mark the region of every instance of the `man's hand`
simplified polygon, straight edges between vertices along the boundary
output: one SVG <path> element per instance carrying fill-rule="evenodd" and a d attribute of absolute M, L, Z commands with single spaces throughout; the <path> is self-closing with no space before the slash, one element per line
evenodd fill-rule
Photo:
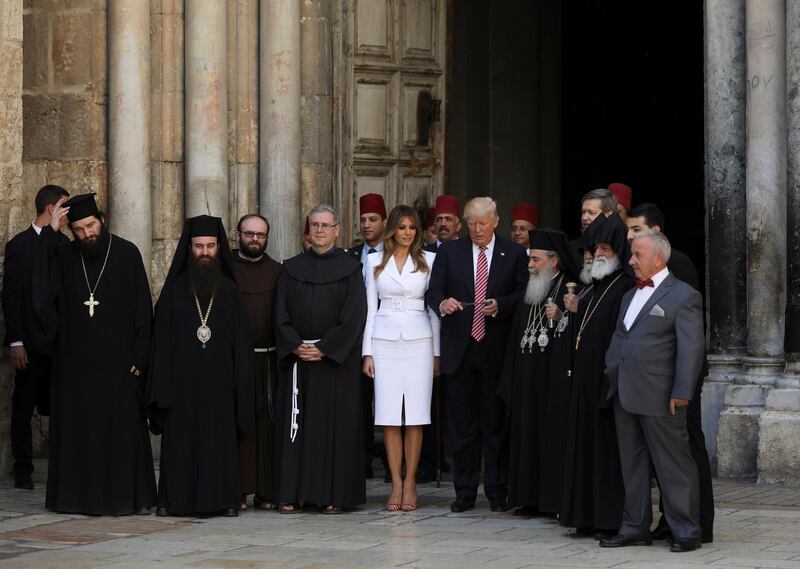
<path fill-rule="evenodd" d="M 498 302 L 494 299 L 486 299 L 483 307 L 481 311 L 483 315 L 489 316 L 493 316 L 499 309 Z"/>
<path fill-rule="evenodd" d="M 367 376 L 373 379 L 375 378 L 374 367 L 374 361 L 372 355 L 365 355 L 363 359 L 362 373 Z"/>
<path fill-rule="evenodd" d="M 454 298 L 450 297 L 443 301 L 440 305 L 440 313 L 446 315 L 452 314 L 456 311 L 464 309 L 463 305 Z"/>
<path fill-rule="evenodd" d="M 563 298 L 565 307 L 566 310 L 573 313 L 577 313 L 578 310 L 579 298 L 576 294 L 565 294 Z"/>
<path fill-rule="evenodd" d="M 689 400 L 673 398 L 670 401 L 670 412 L 672 416 L 675 416 L 677 408 L 686 406 L 689 404 Z"/>
<path fill-rule="evenodd" d="M 560 321 L 562 317 L 562 313 L 558 307 L 555 303 L 549 303 L 545 305 L 545 313 L 546 317 L 550 320 L 556 321 Z"/>
<path fill-rule="evenodd" d="M 62 205 L 69 198 L 65 196 L 60 198 L 54 206 L 51 213 L 51 218 L 50 225 L 53 230 L 57 232 L 60 230 L 62 223 L 62 219 L 66 216 L 70 209 L 69 207 L 64 208 Z"/>
<path fill-rule="evenodd" d="M 28 358 L 27 353 L 24 346 L 15 346 L 10 348 L 10 354 L 9 354 L 11 363 L 15 369 L 22 370 L 27 369 L 28 362 Z"/>
<path fill-rule="evenodd" d="M 433 371 L 434 377 L 438 378 L 441 374 L 440 357 L 434 357 L 434 366 Z"/>
<path fill-rule="evenodd" d="M 312 362 L 320 361 L 324 358 L 324 354 L 312 344 L 302 344 L 292 351 L 303 361 Z"/>
<path fill-rule="evenodd" d="M 130 372 L 132 374 L 137 377 L 141 376 L 141 372 L 135 365 L 131 367 Z"/>

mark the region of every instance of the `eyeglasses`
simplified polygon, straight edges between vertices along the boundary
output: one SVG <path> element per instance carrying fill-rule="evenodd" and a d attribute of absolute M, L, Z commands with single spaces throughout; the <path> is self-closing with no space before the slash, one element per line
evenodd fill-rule
<path fill-rule="evenodd" d="M 309 224 L 310 229 L 315 230 L 320 230 L 327 231 L 333 228 L 339 224 L 337 223 L 331 224 L 325 223 L 321 223 L 313 222 Z"/>
<path fill-rule="evenodd" d="M 266 240 L 268 235 L 267 233 L 263 232 L 244 231 L 239 234 L 248 239 L 252 239 L 257 238 L 260 240 Z"/>

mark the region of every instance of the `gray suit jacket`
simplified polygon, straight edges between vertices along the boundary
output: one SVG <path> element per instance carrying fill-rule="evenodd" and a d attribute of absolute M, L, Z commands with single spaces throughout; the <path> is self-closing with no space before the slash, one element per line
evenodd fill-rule
<path fill-rule="evenodd" d="M 624 319 L 636 289 L 629 290 L 623 298 L 615 331 L 606 356 L 606 373 L 609 379 L 609 399 L 618 391 L 622 407 L 630 413 L 653 416 L 669 416 L 669 399 L 675 398 L 688 400 L 692 398 L 702 365 L 705 351 L 701 295 L 689 285 L 669 274 L 645 304 L 629 330 L 625 328 Z"/>

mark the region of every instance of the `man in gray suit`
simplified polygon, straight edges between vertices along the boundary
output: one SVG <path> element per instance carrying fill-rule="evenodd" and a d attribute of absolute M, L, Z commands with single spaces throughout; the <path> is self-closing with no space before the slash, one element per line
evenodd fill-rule
<path fill-rule="evenodd" d="M 609 399 L 613 398 L 618 442 L 625 490 L 623 523 L 617 535 L 601 541 L 603 547 L 651 544 L 650 529 L 652 518 L 650 479 L 651 459 L 660 484 L 665 514 L 674 539 L 670 549 L 674 552 L 691 551 L 700 547 L 701 531 L 699 525 L 698 472 L 689 447 L 685 408 L 695 392 L 695 385 L 702 365 L 705 347 L 700 292 L 671 275 L 666 266 L 672 251 L 668 239 L 661 233 L 643 232 L 635 236 L 631 244 L 632 256 L 630 261 L 637 278 L 637 288 L 629 290 L 623 298 L 616 328 L 606 358 L 606 372 L 610 383 Z"/>

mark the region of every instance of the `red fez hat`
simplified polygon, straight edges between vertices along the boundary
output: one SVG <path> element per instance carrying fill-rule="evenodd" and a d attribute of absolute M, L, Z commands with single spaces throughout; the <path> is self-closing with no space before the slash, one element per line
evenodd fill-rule
<path fill-rule="evenodd" d="M 621 183 L 610 183 L 607 189 L 615 196 L 620 204 L 628 211 L 631 209 L 632 199 L 632 190 L 628 185 Z"/>
<path fill-rule="evenodd" d="M 511 217 L 512 221 L 519 220 L 523 220 L 527 221 L 533 225 L 536 226 L 538 222 L 538 210 L 535 205 L 528 203 L 518 203 L 513 208 Z"/>
<path fill-rule="evenodd" d="M 377 213 L 383 218 L 387 217 L 385 205 L 383 197 L 381 195 L 373 193 L 369 193 L 361 196 L 359 200 L 359 206 L 360 216 L 369 213 Z"/>
<path fill-rule="evenodd" d="M 440 215 L 447 214 L 455 216 L 457 219 L 461 214 L 460 199 L 452 195 L 444 194 L 437 197 L 436 204 L 434 210 L 434 215 L 435 217 Z"/>
<path fill-rule="evenodd" d="M 435 208 L 431 207 L 426 210 L 425 222 L 424 222 L 426 229 L 434 224 L 435 216 Z"/>
<path fill-rule="evenodd" d="M 309 235 L 310 233 L 310 231 L 309 220 L 308 215 L 305 220 L 304 233 L 304 235 Z"/>

